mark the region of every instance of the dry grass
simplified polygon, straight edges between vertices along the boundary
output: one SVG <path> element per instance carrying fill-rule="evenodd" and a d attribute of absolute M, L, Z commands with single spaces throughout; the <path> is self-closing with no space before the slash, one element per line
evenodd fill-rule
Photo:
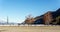
<path fill-rule="evenodd" d="M 60 26 L 0 26 L 0 32 L 60 32 Z"/>

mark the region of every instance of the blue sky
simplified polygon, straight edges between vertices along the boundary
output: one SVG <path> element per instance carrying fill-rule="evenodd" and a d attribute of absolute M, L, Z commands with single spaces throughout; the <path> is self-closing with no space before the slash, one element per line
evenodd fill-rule
<path fill-rule="evenodd" d="M 19 22 L 20 23 L 24 21 L 25 20 L 25 16 L 30 15 L 28 14 L 33 14 L 31 15 L 35 17 L 41 15 L 47 12 L 48 11 L 54 11 L 58 9 L 59 7 L 60 9 L 60 0 L 0 0 L 0 20 L 6 21 L 8 15 L 9 19 L 9 22 L 13 22 L 18 23 Z"/>

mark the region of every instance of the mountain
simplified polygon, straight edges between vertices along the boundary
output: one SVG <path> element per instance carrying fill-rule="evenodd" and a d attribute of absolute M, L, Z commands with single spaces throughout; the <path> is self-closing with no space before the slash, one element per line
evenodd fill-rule
<path fill-rule="evenodd" d="M 6 23 L 6 21 L 0 20 L 0 23 Z"/>

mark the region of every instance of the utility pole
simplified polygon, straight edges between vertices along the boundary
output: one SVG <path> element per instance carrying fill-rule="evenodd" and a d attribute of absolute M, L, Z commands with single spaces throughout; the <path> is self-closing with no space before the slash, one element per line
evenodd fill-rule
<path fill-rule="evenodd" d="M 8 15 L 7 17 L 7 25 L 8 23 Z"/>

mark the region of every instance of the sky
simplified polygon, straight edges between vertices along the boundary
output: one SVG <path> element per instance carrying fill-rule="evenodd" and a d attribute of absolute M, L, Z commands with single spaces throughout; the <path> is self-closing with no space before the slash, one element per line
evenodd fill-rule
<path fill-rule="evenodd" d="M 8 15 L 9 22 L 21 23 L 22 22 L 26 19 L 26 16 L 30 14 L 34 17 L 39 16 L 49 11 L 56 11 L 59 7 L 60 9 L 60 0 L 0 0 L 0 21 L 7 21 L 7 17 Z"/>

